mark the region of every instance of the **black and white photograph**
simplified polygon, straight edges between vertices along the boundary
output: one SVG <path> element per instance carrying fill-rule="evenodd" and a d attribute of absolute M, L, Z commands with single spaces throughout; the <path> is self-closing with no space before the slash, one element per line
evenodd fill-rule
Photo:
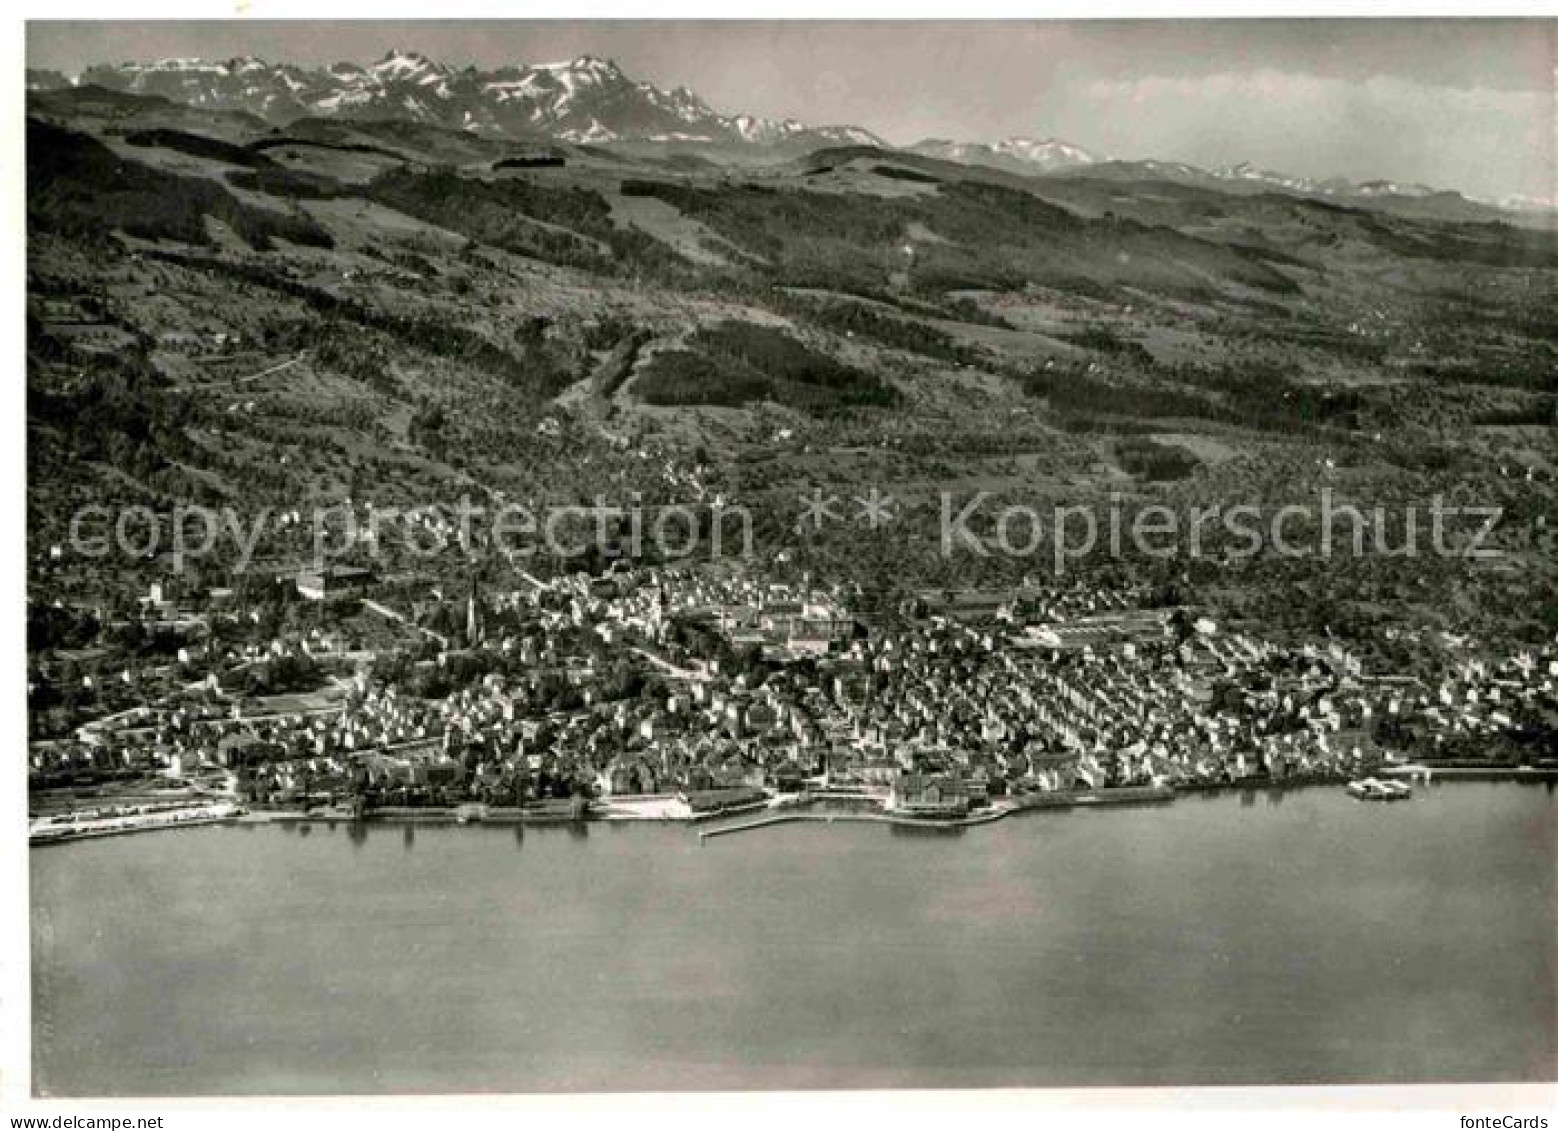
<path fill-rule="evenodd" d="M 258 1 L 191 17 L 34 11 L 16 29 L 26 77 L 6 120 L 13 154 L 12 315 L 26 380 L 9 382 L 13 662 L 13 865 L 3 1098 L 13 1127 L 221 1127 L 168 1105 L 207 1101 L 276 1121 L 328 1098 L 704 1096 L 788 1093 L 818 1104 L 936 1092 L 937 1123 L 1006 1096 L 1191 1096 L 1367 1096 L 1432 1086 L 1435 1127 L 1550 1128 L 1558 1091 L 1558 17 L 994 18 L 472 18 L 433 7 L 270 19 Z"/>

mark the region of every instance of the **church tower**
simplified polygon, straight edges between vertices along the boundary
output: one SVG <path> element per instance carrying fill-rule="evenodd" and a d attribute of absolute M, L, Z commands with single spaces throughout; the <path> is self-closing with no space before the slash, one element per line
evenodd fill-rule
<path fill-rule="evenodd" d="M 475 647 L 481 640 L 481 627 L 477 602 L 477 584 L 473 576 L 467 602 L 466 631 L 466 639 L 468 646 Z"/>

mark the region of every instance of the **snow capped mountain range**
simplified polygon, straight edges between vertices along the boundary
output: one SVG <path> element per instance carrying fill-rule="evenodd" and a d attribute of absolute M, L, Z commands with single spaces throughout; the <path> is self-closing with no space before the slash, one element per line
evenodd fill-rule
<path fill-rule="evenodd" d="M 930 139 L 909 147 L 909 151 L 925 156 L 966 164 L 987 166 L 1022 173 L 1058 173 L 1119 179 L 1162 179 L 1214 187 L 1242 188 L 1249 191 L 1276 190 L 1306 196 L 1319 196 L 1352 200 L 1369 199 L 1416 200 L 1457 196 L 1419 184 L 1374 180 L 1358 183 L 1339 178 L 1320 180 L 1262 169 L 1248 163 L 1205 169 L 1184 163 L 1153 160 L 1125 161 L 1106 160 L 1077 145 L 1056 139 L 1009 138 L 990 145 Z M 1498 202 L 1498 207 L 1515 207 L 1511 202 Z"/>
<path fill-rule="evenodd" d="M 926 156 L 968 164 L 980 164 L 1022 172 L 1045 172 L 1092 164 L 1098 159 L 1082 147 L 1060 140 L 1013 137 L 989 145 L 929 138 L 910 147 L 910 151 Z"/>
<path fill-rule="evenodd" d="M 668 91 L 626 76 L 614 61 L 586 55 L 564 62 L 510 65 L 493 70 L 451 67 L 413 51 L 393 50 L 369 66 L 346 62 L 313 69 L 243 57 L 228 60 L 168 59 L 150 63 L 126 63 L 90 66 L 75 82 L 133 94 L 156 95 L 203 109 L 248 111 L 280 126 L 305 116 L 400 119 L 525 140 L 544 137 L 578 143 L 647 141 L 776 146 L 799 148 L 846 144 L 885 144 L 868 131 L 852 126 L 809 126 L 795 121 L 720 114 L 684 85 Z M 46 89 L 66 81 L 57 73 L 28 72 L 28 89 Z"/>
<path fill-rule="evenodd" d="M 1422 198 L 1435 195 L 1438 190 L 1421 184 L 1396 182 L 1387 180 L 1373 180 L 1357 183 L 1338 178 L 1322 180 L 1293 176 L 1257 168 L 1247 162 L 1236 165 L 1221 167 L 1213 171 L 1213 175 L 1223 179 L 1245 181 L 1312 195 L 1379 196 Z"/>
<path fill-rule="evenodd" d="M 393 50 L 368 66 L 343 61 L 321 69 L 271 63 L 248 55 L 221 61 L 181 58 L 91 66 L 73 81 L 57 71 L 27 70 L 28 91 L 93 85 L 120 92 L 158 96 L 201 109 L 246 111 L 278 126 L 306 117 L 405 120 L 525 141 L 552 139 L 582 144 L 629 142 L 751 147 L 797 153 L 835 146 L 892 147 L 865 128 L 843 125 L 812 126 L 793 120 L 721 114 L 685 85 L 666 90 L 627 76 L 613 60 L 586 55 L 562 62 L 510 65 L 491 70 L 452 67 L 414 51 Z M 1428 206 L 1463 197 L 1424 186 L 1381 180 L 1361 182 L 1292 176 L 1243 163 L 1209 170 L 1176 162 L 1110 160 L 1062 139 L 1014 137 L 988 144 L 931 138 L 905 148 L 921 156 L 1033 175 L 1059 174 L 1122 179 L 1167 179 L 1243 191 L 1282 191 L 1301 195 Z M 1554 201 L 1511 198 L 1476 203 L 1520 211 L 1552 209 Z"/>

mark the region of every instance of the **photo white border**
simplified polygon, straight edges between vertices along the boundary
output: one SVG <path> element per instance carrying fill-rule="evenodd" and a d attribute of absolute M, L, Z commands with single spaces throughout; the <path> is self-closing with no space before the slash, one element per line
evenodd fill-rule
<path fill-rule="evenodd" d="M 1008 1126 L 1115 1126 L 1147 1120 L 1169 1129 L 1246 1128 L 1252 1116 L 1271 1129 L 1308 1128 L 1321 1118 L 1339 1127 L 1459 1129 L 1461 1115 L 1543 1116 L 1558 1129 L 1558 1083 L 1294 1088 L 1174 1088 L 480 1096 L 38 1100 L 30 1095 L 30 999 L 25 776 L 26 717 L 25 588 L 25 375 L 22 367 L 0 390 L 0 408 L 13 439 L 0 447 L 7 501 L 0 536 L 7 599 L 0 608 L 6 671 L 0 702 L 14 760 L 0 779 L 0 824 L 13 848 L 0 854 L 0 1122 L 23 1116 L 165 1116 L 164 1127 L 276 1128 L 278 1121 L 304 1128 L 422 1129 L 439 1118 L 464 1126 L 515 1128 L 525 1119 L 567 1119 L 569 1128 L 638 1126 L 792 1128 L 804 1121 L 824 1126 L 882 1120 L 917 1128 L 978 1121 Z M 745 19 L 1078 19 L 1300 17 L 1558 17 L 1558 3 L 1502 0 L 1473 8 L 1465 3 L 1384 0 L 1364 5 L 1337 0 L 1305 3 L 1235 2 L 1169 6 L 1124 0 L 1049 3 L 1039 13 L 1009 0 L 965 0 L 954 7 L 880 0 L 744 0 L 738 8 L 708 0 L 657 3 L 604 0 L 543 0 L 518 6 L 498 0 L 448 0 L 436 6 L 436 19 L 740 18 Z M 0 51 L 12 80 L 4 85 L 0 157 L 6 217 L 3 286 L 15 357 L 25 339 L 25 199 L 22 156 L 25 50 L 24 19 L 426 19 L 428 8 L 399 0 L 238 0 L 230 6 L 189 0 L 143 0 L 132 9 L 99 0 L 26 0 L 0 24 Z"/>

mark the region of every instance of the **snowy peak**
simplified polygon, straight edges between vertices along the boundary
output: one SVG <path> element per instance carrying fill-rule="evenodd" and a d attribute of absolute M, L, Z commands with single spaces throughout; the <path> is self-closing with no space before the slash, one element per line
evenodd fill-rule
<path fill-rule="evenodd" d="M 943 139 L 928 139 L 910 147 L 911 151 L 923 155 L 965 164 L 983 165 L 1021 172 L 1047 172 L 1093 164 L 1098 159 L 1084 148 L 1062 140 L 1011 137 L 992 144 L 955 142 Z"/>
<path fill-rule="evenodd" d="M 1385 180 L 1372 180 L 1357 184 L 1356 190 L 1360 195 L 1373 196 L 1392 196 L 1418 198 L 1434 195 L 1437 190 L 1419 183 L 1404 183 Z"/>
<path fill-rule="evenodd" d="M 1304 193 L 1324 193 L 1324 187 L 1320 182 L 1309 178 L 1294 176 L 1259 168 L 1248 162 L 1242 162 L 1235 165 L 1222 167 L 1212 170 L 1212 176 L 1225 180 L 1247 182 Z"/>
<path fill-rule="evenodd" d="M 441 78 L 448 73 L 448 68 L 416 52 L 404 52 L 397 49 L 390 51 L 366 70 L 382 82 L 411 81 L 419 82 L 424 80 Z"/>
<path fill-rule="evenodd" d="M 614 59 L 603 59 L 589 55 L 584 55 L 572 60 L 558 63 L 537 64 L 532 68 L 561 76 L 566 75 L 575 83 L 601 85 L 627 79 Z"/>
<path fill-rule="evenodd" d="M 995 152 L 1047 169 L 1092 164 L 1096 160 L 1093 155 L 1081 147 L 1058 139 L 1036 139 L 1014 137 L 997 142 L 993 148 Z"/>

